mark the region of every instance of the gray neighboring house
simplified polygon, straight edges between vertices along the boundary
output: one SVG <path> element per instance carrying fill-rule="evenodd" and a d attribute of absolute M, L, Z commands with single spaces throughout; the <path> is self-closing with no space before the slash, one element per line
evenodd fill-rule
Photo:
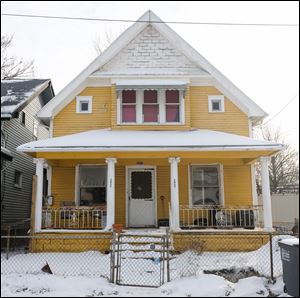
<path fill-rule="evenodd" d="M 30 218 L 31 208 L 32 182 L 32 176 L 35 175 L 35 166 L 31 158 L 27 155 L 20 153 L 15 150 L 19 145 L 32 141 L 49 137 L 49 128 L 36 117 L 38 111 L 54 97 L 54 93 L 51 80 L 47 79 L 15 79 L 13 80 L 2 80 L 1 83 L 1 225 L 12 224 Z"/>

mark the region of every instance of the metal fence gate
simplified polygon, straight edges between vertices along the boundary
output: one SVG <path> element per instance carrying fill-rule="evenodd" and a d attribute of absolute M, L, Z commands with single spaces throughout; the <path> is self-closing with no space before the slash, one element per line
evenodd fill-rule
<path fill-rule="evenodd" d="M 135 286 L 154 287 L 158 287 L 170 280 L 168 266 L 169 268 L 169 235 L 168 233 L 160 235 L 122 234 L 113 234 L 111 249 L 111 259 L 110 282 L 120 285 Z"/>

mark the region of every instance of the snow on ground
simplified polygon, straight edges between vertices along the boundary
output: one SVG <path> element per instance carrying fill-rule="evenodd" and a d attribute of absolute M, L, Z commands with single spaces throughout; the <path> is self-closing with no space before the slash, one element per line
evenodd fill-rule
<path fill-rule="evenodd" d="M 242 279 L 234 284 L 220 276 L 209 274 L 202 274 L 206 271 L 229 270 L 235 271 L 252 269 L 263 276 L 268 277 L 270 273 L 269 248 L 269 243 L 252 252 L 204 252 L 200 254 L 190 251 L 172 257 L 170 264 L 171 281 L 156 289 L 123 287 L 109 284 L 107 280 L 110 268 L 110 255 L 106 255 L 96 251 L 91 251 L 79 253 L 34 253 L 11 255 L 8 260 L 1 257 L 1 271 L 2 275 L 1 290 L 2 296 L 137 296 L 147 297 L 172 296 L 205 296 L 210 297 L 223 296 L 242 297 L 240 296 L 264 297 L 269 295 L 268 288 L 277 296 L 287 296 L 283 293 L 282 270 L 280 251 L 278 240 L 290 238 L 292 236 L 275 236 L 273 242 L 274 276 L 279 279 L 275 285 L 267 284 L 267 278 L 254 276 Z M 129 249 L 135 249 L 139 247 L 126 243 L 123 248 L 128 249 L 123 255 L 122 262 L 121 279 L 123 284 L 139 284 L 158 285 L 160 276 L 159 252 L 152 251 L 148 252 L 134 252 Z M 52 270 L 53 275 L 46 274 L 40 270 L 47 262 Z M 143 243 L 140 248 L 150 248 L 150 243 Z M 156 249 L 160 249 L 160 245 L 156 245 Z"/>
<path fill-rule="evenodd" d="M 19 274 L 3 275 L 1 282 L 1 297 L 95 297 L 100 296 L 109 297 L 186 297 L 266 297 L 271 293 L 268 291 L 276 288 L 276 295 L 283 297 L 290 297 L 283 293 L 283 287 L 282 280 L 278 280 L 275 285 L 270 285 L 265 278 L 253 277 L 243 279 L 234 284 L 221 277 L 214 275 L 208 275 L 204 274 L 197 277 L 184 278 L 170 282 L 158 288 L 127 287 L 110 284 L 105 278 L 83 277 L 62 277 L 44 273 L 40 274 Z"/>

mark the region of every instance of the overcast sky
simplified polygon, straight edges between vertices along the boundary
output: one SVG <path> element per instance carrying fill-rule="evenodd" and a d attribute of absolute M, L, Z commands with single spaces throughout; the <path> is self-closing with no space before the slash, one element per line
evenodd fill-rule
<path fill-rule="evenodd" d="M 294 97 L 293 101 L 277 116 L 270 123 L 281 126 L 290 142 L 299 148 L 299 27 L 235 26 L 225 26 L 169 24 L 170 26 L 269 114 L 267 121 L 275 115 Z M 299 23 L 299 1 L 218 2 L 208 1 L 190 2 L 186 1 L 160 2 L 74 1 L 1 1 L 1 13 L 37 14 L 44 15 L 137 20 L 146 10 L 150 9 L 165 21 L 216 22 L 264 23 Z M 116 22 L 104 22 L 13 17 L 1 16 L 1 34 L 14 34 L 12 53 L 27 60 L 35 58 L 36 77 L 51 78 L 56 94 L 92 61 L 96 56 L 94 42 L 109 31 L 115 38 L 132 23 Z"/>

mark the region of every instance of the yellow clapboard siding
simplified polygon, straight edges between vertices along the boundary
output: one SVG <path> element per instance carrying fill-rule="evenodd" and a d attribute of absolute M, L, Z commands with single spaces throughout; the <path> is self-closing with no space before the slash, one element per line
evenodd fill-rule
<path fill-rule="evenodd" d="M 110 240 L 113 234 L 109 232 L 93 233 L 87 232 L 89 233 L 80 232 L 82 233 L 70 233 L 66 232 L 62 233 L 61 232 L 51 233 L 46 233 L 38 233 L 33 235 L 34 236 L 42 237 L 40 238 L 32 239 L 31 244 L 31 252 L 73 252 L 98 251 L 105 253 L 109 251 L 110 247 Z M 55 239 L 56 236 L 61 238 L 66 237 L 65 239 Z M 71 238 L 73 237 L 80 237 L 78 238 Z M 84 238 L 80 238 L 81 235 Z M 46 238 L 42 238 L 43 236 Z"/>
<path fill-rule="evenodd" d="M 75 167 L 52 167 L 52 194 L 54 198 L 53 207 L 60 207 L 62 201 L 75 201 Z"/>
<path fill-rule="evenodd" d="M 213 95 L 222 94 L 215 87 L 207 86 L 189 86 L 186 91 L 184 104 L 185 108 L 185 125 L 118 125 L 117 122 L 117 99 L 115 84 L 110 87 L 88 87 L 78 95 L 83 96 L 93 96 L 92 113 L 82 114 L 76 112 L 76 97 L 54 117 L 53 126 L 53 136 L 59 136 L 86 131 L 96 129 L 106 128 L 110 127 L 114 129 L 123 130 L 184 130 L 192 128 L 208 129 L 222 131 L 247 136 L 249 135 L 249 126 L 247 115 L 243 112 L 227 98 L 225 98 L 225 113 L 208 113 L 208 95 Z"/>
<path fill-rule="evenodd" d="M 221 232 L 215 231 L 213 232 L 184 232 L 172 233 L 173 245 L 175 251 L 183 252 L 190 249 L 195 249 L 200 251 L 225 251 L 232 252 L 253 251 L 258 249 L 267 243 L 269 239 L 269 233 L 260 232 L 248 231 L 250 232 L 242 231 L 235 234 L 231 232 L 227 232 L 223 231 Z"/>
<path fill-rule="evenodd" d="M 264 232 L 247 231 L 243 231 L 235 234 L 231 232 L 220 231 L 208 232 L 196 232 L 187 231 L 183 232 L 171 233 L 172 245 L 177 252 L 183 252 L 190 249 L 199 250 L 199 252 L 206 251 L 225 251 L 232 252 L 253 251 L 258 249 L 269 241 L 269 234 Z M 69 233 L 65 232 L 49 233 L 42 233 L 34 234 L 40 237 L 45 236 L 45 238 L 32 239 L 30 251 L 33 252 L 66 252 L 99 251 L 103 253 L 108 252 L 110 248 L 110 238 L 112 237 L 111 233 Z M 66 238 L 69 237 L 75 237 L 81 236 L 86 237 L 100 237 L 97 239 L 81 238 Z M 64 239 L 55 239 L 50 237 L 67 237 Z"/>
<path fill-rule="evenodd" d="M 249 165 L 247 166 L 224 166 L 224 186 L 225 206 L 229 206 L 231 205 L 238 206 L 253 205 L 252 198 L 252 194 L 251 171 L 251 166 Z"/>
<path fill-rule="evenodd" d="M 76 113 L 76 97 L 54 117 L 53 126 L 53 136 L 55 137 L 97 129 L 106 128 L 111 126 L 110 107 L 111 109 L 111 87 L 88 87 L 78 95 L 80 96 L 93 96 L 92 103 L 92 113 Z"/>
<path fill-rule="evenodd" d="M 245 136 L 249 136 L 249 125 L 247 115 L 243 112 L 234 104 L 227 98 L 225 97 L 224 103 L 225 105 L 225 113 L 209 113 L 208 104 L 208 95 L 218 95 L 222 93 L 214 87 L 210 86 L 191 86 L 190 89 L 191 126 L 191 127 L 196 128 L 207 129 L 221 131 Z"/>

